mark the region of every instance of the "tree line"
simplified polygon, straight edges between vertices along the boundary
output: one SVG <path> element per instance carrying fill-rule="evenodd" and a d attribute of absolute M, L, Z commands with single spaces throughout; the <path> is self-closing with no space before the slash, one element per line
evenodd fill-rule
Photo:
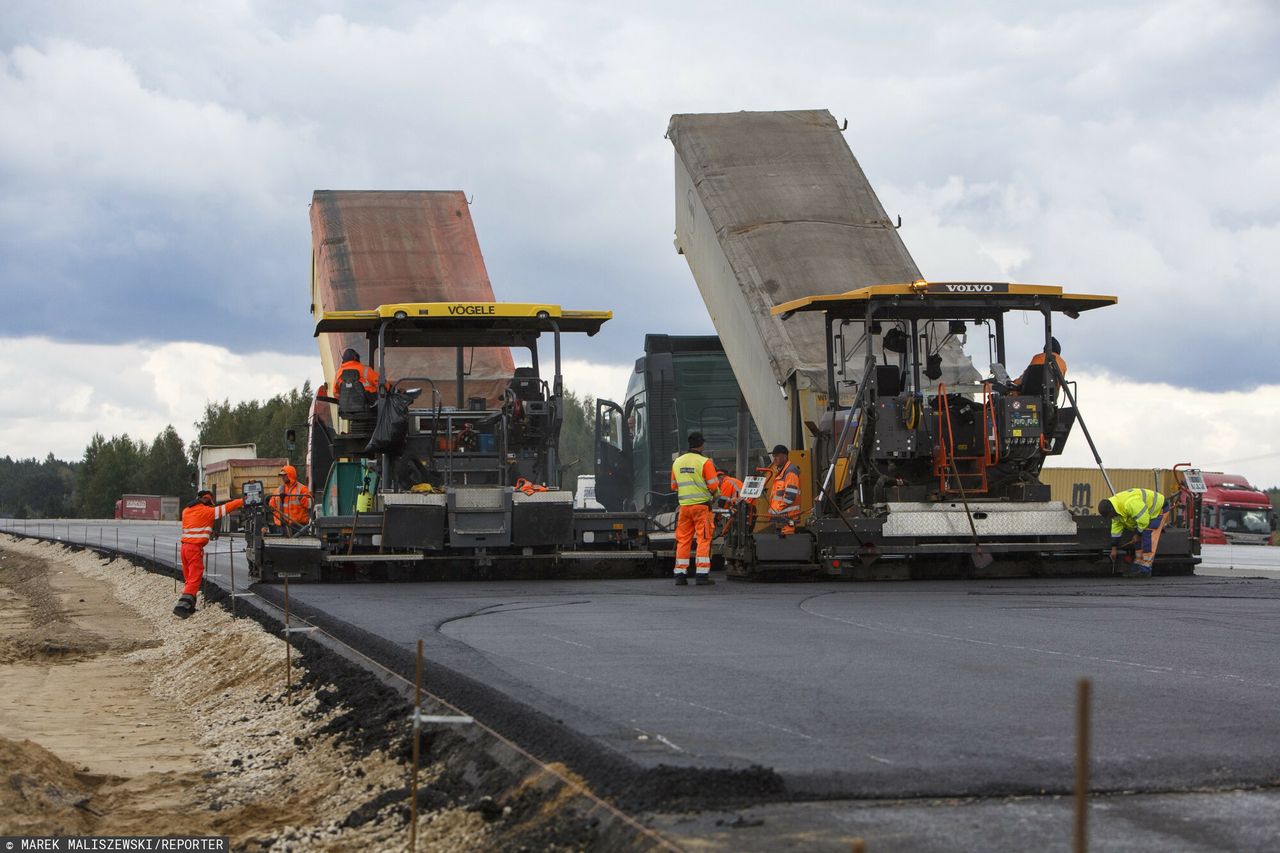
<path fill-rule="evenodd" d="M 199 447 L 206 444 L 256 443 L 260 456 L 286 456 L 284 429 L 305 423 L 312 393 L 308 382 L 301 387 L 265 400 L 231 404 L 227 401 L 207 403 L 201 418 L 195 425 L 197 437 L 187 446 L 172 425 L 168 425 L 150 442 L 123 434 L 109 437 L 94 433 L 79 461 L 63 461 L 50 454 L 43 460 L 0 457 L 0 516 L 23 518 L 73 517 L 106 518 L 114 516 L 115 504 L 125 493 L 177 496 L 183 504 L 194 498 Z"/>
<path fill-rule="evenodd" d="M 194 497 L 200 446 L 255 443 L 259 457 L 290 457 L 304 477 L 301 461 L 305 453 L 306 425 L 313 394 L 307 381 L 301 387 L 262 401 L 206 403 L 202 418 L 195 424 L 196 439 L 186 445 L 172 425 L 166 426 L 152 441 L 138 440 L 126 434 L 107 437 L 95 432 L 79 461 L 62 461 L 49 454 L 44 460 L 0 458 L 0 516 L 22 518 L 76 517 L 108 518 L 114 515 L 115 502 L 124 494 L 176 495 L 184 504 Z M 594 401 L 567 391 L 559 457 L 567 467 L 561 485 L 572 490 L 578 474 L 591 472 L 594 467 Z M 285 432 L 297 427 L 298 447 L 291 451 L 286 447 Z"/>

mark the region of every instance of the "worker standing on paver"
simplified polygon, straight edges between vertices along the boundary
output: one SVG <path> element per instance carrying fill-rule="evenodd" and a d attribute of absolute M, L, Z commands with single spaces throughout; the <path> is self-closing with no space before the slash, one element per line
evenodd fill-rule
<path fill-rule="evenodd" d="M 796 464 L 789 461 L 789 449 L 784 445 L 779 444 L 773 448 L 771 472 L 772 482 L 770 497 L 770 520 L 779 534 L 788 535 L 795 532 L 795 523 L 802 511 L 799 504 L 801 491 L 800 470 Z"/>
<path fill-rule="evenodd" d="M 1135 568 L 1125 575 L 1131 577 L 1150 577 L 1161 533 L 1168 517 L 1170 507 L 1162 494 L 1148 489 L 1135 488 L 1122 491 L 1099 502 L 1099 515 L 1110 520 L 1112 544 L 1109 557 L 1114 561 L 1126 532 L 1137 534 L 1138 548 L 1134 562 Z"/>
<path fill-rule="evenodd" d="M 293 527 L 301 527 L 309 523 L 313 495 L 307 486 L 298 481 L 295 466 L 285 464 L 279 471 L 281 482 L 277 491 L 270 499 L 270 504 L 274 511 L 274 523 L 278 526 L 284 526 L 286 522 Z"/>
<path fill-rule="evenodd" d="M 360 360 L 358 352 L 352 348 L 347 348 L 343 354 L 343 360 L 337 371 L 337 375 L 333 383 L 333 390 L 336 395 L 341 385 L 343 375 L 348 369 L 357 371 L 359 381 L 367 392 L 376 393 L 378 389 L 379 375 L 372 367 L 364 365 Z"/>
<path fill-rule="evenodd" d="M 678 493 L 679 509 L 676 533 L 675 581 L 677 585 L 688 585 L 687 575 L 693 543 L 696 536 L 696 585 L 713 585 L 714 581 L 710 578 L 711 556 L 711 543 L 714 533 L 714 518 L 711 505 L 719 490 L 719 477 L 713 463 L 701 452 L 705 444 L 703 436 L 699 431 L 688 435 L 689 451 L 674 460 L 671 475 L 671 488 Z"/>
<path fill-rule="evenodd" d="M 200 589 L 204 571 L 203 552 L 212 535 L 214 523 L 228 514 L 241 508 L 244 503 L 243 499 L 236 499 L 215 506 L 212 491 L 200 490 L 195 500 L 186 506 L 182 512 L 181 557 L 184 582 L 183 592 L 173 610 L 174 614 L 182 618 L 187 618 L 195 612 L 196 596 Z"/>

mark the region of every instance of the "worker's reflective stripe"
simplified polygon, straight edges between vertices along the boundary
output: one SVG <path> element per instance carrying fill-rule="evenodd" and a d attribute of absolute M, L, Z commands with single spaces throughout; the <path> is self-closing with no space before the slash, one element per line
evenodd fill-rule
<path fill-rule="evenodd" d="M 199 527 L 197 528 L 183 528 L 182 535 L 187 536 L 185 535 L 203 534 L 207 535 L 212 531 L 212 527 Z"/>

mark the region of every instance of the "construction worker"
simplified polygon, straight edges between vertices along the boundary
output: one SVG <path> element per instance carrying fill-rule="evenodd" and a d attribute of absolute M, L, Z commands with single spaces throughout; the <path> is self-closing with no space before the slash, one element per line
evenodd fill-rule
<path fill-rule="evenodd" d="M 374 369 L 361 363 L 358 352 L 352 348 L 347 348 L 343 354 L 343 360 L 337 371 L 337 375 L 332 386 L 335 392 L 340 388 L 343 374 L 348 370 L 356 370 L 359 375 L 359 380 L 366 391 L 376 393 L 378 389 L 379 375 Z"/>
<path fill-rule="evenodd" d="M 271 497 L 269 502 L 274 511 L 274 523 L 278 526 L 284 526 L 285 522 L 294 527 L 305 526 L 310 520 L 310 511 L 313 498 L 308 487 L 297 480 L 296 470 L 294 466 L 286 464 L 279 470 L 280 485 L 276 493 Z"/>
<path fill-rule="evenodd" d="M 693 543 L 697 538 L 695 585 L 713 585 L 714 581 L 710 578 L 711 556 L 711 543 L 714 533 L 714 518 L 711 505 L 719 490 L 719 478 L 713 463 L 701 453 L 705 443 L 701 432 L 693 432 L 688 435 L 689 451 L 675 459 L 672 466 L 670 485 L 678 493 L 679 509 L 676 531 L 675 584 L 688 585 L 687 575 Z"/>
<path fill-rule="evenodd" d="M 1044 375 L 1045 355 L 1043 350 L 1036 353 L 1031 359 L 1028 365 L 1017 379 L 1012 382 L 1012 391 L 1024 395 L 1038 395 L 1043 392 L 1044 384 Z M 1061 355 L 1061 347 L 1055 336 L 1050 338 L 1050 346 L 1053 358 L 1057 368 L 1057 375 L 1050 379 L 1055 383 L 1064 379 L 1068 368 L 1065 361 Z"/>
<path fill-rule="evenodd" d="M 187 618 L 195 612 L 196 596 L 200 589 L 204 571 L 203 552 L 211 537 L 214 523 L 228 514 L 241 508 L 244 503 L 243 499 L 236 499 L 215 506 L 212 491 L 201 490 L 194 501 L 184 508 L 181 519 L 182 528 L 180 549 L 184 582 L 183 592 L 173 609 L 174 614 L 182 618 Z"/>
<path fill-rule="evenodd" d="M 730 509 L 741 500 L 740 494 L 743 487 L 743 482 L 733 476 L 731 471 L 719 472 L 719 487 L 717 505 L 720 508 Z"/>
<path fill-rule="evenodd" d="M 770 469 L 772 480 L 770 499 L 770 520 L 780 535 L 788 535 L 795 532 L 795 523 L 802 511 L 799 504 L 801 488 L 800 470 L 797 465 L 789 461 L 789 449 L 784 445 L 779 444 L 772 449 L 772 465 Z"/>
<path fill-rule="evenodd" d="M 1135 555 L 1134 570 L 1125 573 L 1129 577 L 1150 577 L 1159 539 L 1171 508 L 1161 493 L 1148 489 L 1135 488 L 1122 491 L 1099 502 L 1099 515 L 1110 520 L 1112 545 L 1110 552 L 1111 561 L 1115 560 L 1126 532 L 1136 534 L 1130 541 L 1138 540 L 1138 549 Z"/>
<path fill-rule="evenodd" d="M 721 536 L 725 535 L 732 523 L 734 509 L 741 500 L 742 481 L 732 476 L 732 472 L 719 472 L 719 489 L 715 504 L 715 511 L 723 517 L 723 524 L 719 525 L 716 535 Z"/>

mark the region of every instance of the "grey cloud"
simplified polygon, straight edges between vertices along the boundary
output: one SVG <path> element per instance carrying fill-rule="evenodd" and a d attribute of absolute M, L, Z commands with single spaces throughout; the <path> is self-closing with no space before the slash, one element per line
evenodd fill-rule
<path fill-rule="evenodd" d="M 767 3 L 724 10 L 671 4 L 624 15 L 573 4 L 460 4 L 424 12 L 418 3 L 327 3 L 318 7 L 276 2 L 164 7 L 65 3 L 20 5 L 0 28 L 0 108 L 24 119 L 0 137 L 0 173 L 10 197 L 0 202 L 0 281 L 11 309 L 0 316 L 0 334 L 45 333 L 76 340 L 184 339 L 302 354 L 313 352 L 306 302 L 309 243 L 305 206 L 314 188 L 461 188 L 477 196 L 473 214 L 497 294 L 613 309 L 617 317 L 594 342 L 570 342 L 568 355 L 623 364 L 638 354 L 644 331 L 698 333 L 711 328 L 686 266 L 672 250 L 672 150 L 661 137 L 671 112 L 825 106 L 851 119 L 847 138 L 891 210 L 905 215 L 904 240 L 926 273 L 934 279 L 1013 276 L 1120 294 L 1122 305 L 1069 326 L 1073 351 L 1103 363 L 1129 342 L 1155 344 L 1162 357 L 1105 366 L 1132 378 L 1176 381 L 1203 388 L 1244 387 L 1273 378 L 1277 351 L 1267 334 L 1280 297 L 1256 285 L 1277 264 L 1277 80 L 1276 17 L 1265 4 L 1099 4 L 1061 14 L 1009 3 L 981 13 L 933 3 L 901 10 L 850 7 L 779 14 Z M 1258 342 L 1224 371 L 1198 344 L 1224 348 L 1239 338 Z M 1172 345 L 1190 310 L 1197 319 L 1196 346 Z"/>

